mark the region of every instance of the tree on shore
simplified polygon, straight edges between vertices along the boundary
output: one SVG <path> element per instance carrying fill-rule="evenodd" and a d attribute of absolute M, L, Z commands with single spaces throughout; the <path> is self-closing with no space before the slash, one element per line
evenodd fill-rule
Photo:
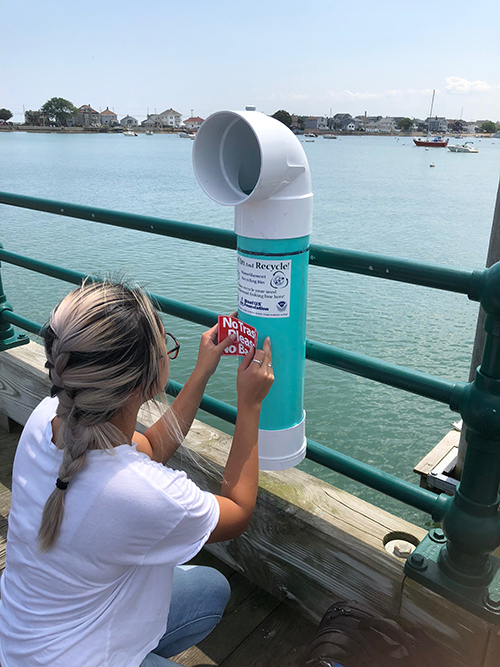
<path fill-rule="evenodd" d="M 43 115 L 41 110 L 26 110 L 24 115 L 25 117 L 25 125 L 36 126 L 43 124 Z"/>
<path fill-rule="evenodd" d="M 494 122 L 490 121 L 483 122 L 480 128 L 481 132 L 486 133 L 495 133 L 496 131 L 496 126 Z"/>
<path fill-rule="evenodd" d="M 413 120 L 407 117 L 401 119 L 398 123 L 398 128 L 406 132 L 410 130 L 413 125 Z"/>
<path fill-rule="evenodd" d="M 7 121 L 11 118 L 12 118 L 13 115 L 11 111 L 5 108 L 0 108 L 0 120 Z"/>
<path fill-rule="evenodd" d="M 68 119 L 74 117 L 78 111 L 71 102 L 63 98 L 57 97 L 53 97 L 46 102 L 41 108 L 40 112 L 51 121 L 55 122 L 58 126 L 66 125 Z"/>
<path fill-rule="evenodd" d="M 283 123 L 286 127 L 290 128 L 292 124 L 292 118 L 290 114 L 286 111 L 284 110 L 279 110 L 273 114 L 272 117 L 278 120 Z"/>

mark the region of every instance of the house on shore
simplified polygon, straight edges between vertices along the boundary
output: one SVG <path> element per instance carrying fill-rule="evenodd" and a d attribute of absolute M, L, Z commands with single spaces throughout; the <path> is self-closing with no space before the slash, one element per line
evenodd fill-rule
<path fill-rule="evenodd" d="M 442 117 L 436 117 L 438 116 L 430 118 L 429 116 L 426 120 L 426 125 L 430 132 L 434 132 L 442 134 L 446 133 L 448 130 L 448 122 L 446 118 Z"/>
<path fill-rule="evenodd" d="M 159 128 L 171 127 L 178 128 L 182 125 L 182 115 L 178 112 L 171 108 L 159 114 L 149 114 L 146 120 L 141 123 L 141 125 L 150 128 L 154 127 Z M 154 126 L 147 122 L 148 121 L 153 121 Z"/>
<path fill-rule="evenodd" d="M 366 129 L 365 128 L 365 117 L 356 117 L 354 118 L 350 117 L 340 121 L 340 129 L 344 132 L 352 132 Z M 338 127 L 339 122 L 337 122 Z"/>
<path fill-rule="evenodd" d="M 76 119 L 76 124 L 81 125 L 84 127 L 98 127 L 101 123 L 100 116 L 99 112 L 93 109 L 90 105 L 86 104 L 79 107 Z"/>
<path fill-rule="evenodd" d="M 200 127 L 204 120 L 205 119 L 203 119 L 199 117 L 190 117 L 184 121 L 184 124 L 187 129 L 196 130 Z"/>
<path fill-rule="evenodd" d="M 167 127 L 173 127 L 177 128 L 181 126 L 182 122 L 182 116 L 183 115 L 171 108 L 170 108 L 160 114 L 162 126 Z"/>
<path fill-rule="evenodd" d="M 337 113 L 330 119 L 329 123 L 330 129 L 342 130 L 343 126 L 348 122 L 352 120 L 351 114 L 347 113 Z"/>
<path fill-rule="evenodd" d="M 107 107 L 104 111 L 99 114 L 100 120 L 101 125 L 109 126 L 110 127 L 114 125 L 118 124 L 117 115 Z"/>
<path fill-rule="evenodd" d="M 153 129 L 158 126 L 149 114 L 146 119 L 141 122 L 141 126 L 147 129 Z"/>
<path fill-rule="evenodd" d="M 139 124 L 138 123 L 137 119 L 129 115 L 126 116 L 120 120 L 120 125 L 126 127 L 135 127 Z"/>
<path fill-rule="evenodd" d="M 305 130 L 328 130 L 328 122 L 326 117 L 313 117 L 315 116 L 306 118 L 304 122 L 304 126 Z"/>
<path fill-rule="evenodd" d="M 395 117 L 387 117 L 376 116 L 372 117 L 367 117 L 367 121 L 365 127 L 365 131 L 369 133 L 390 133 L 394 132 L 397 128 L 397 123 Z"/>

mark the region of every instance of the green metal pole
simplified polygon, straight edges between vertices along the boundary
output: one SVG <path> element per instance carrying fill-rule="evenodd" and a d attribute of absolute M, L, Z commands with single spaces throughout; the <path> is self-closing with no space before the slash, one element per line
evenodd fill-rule
<path fill-rule="evenodd" d="M 490 554 L 500 546 L 499 490 L 500 482 L 500 262 L 485 270 L 479 290 L 481 304 L 487 316 L 485 324 L 486 339 L 481 367 L 477 369 L 474 381 L 466 386 L 460 395 L 459 408 L 464 424 L 467 449 L 461 481 L 443 518 L 442 531 L 431 531 L 408 560 L 405 570 L 408 575 L 447 598 L 467 608 L 488 621 L 500 625 L 500 560 Z"/>
<path fill-rule="evenodd" d="M 16 334 L 16 333 L 11 324 L 4 320 L 3 314 L 7 311 L 12 312 L 12 306 L 7 300 L 4 290 L 0 270 L 0 351 L 4 351 L 21 345 L 29 343 L 29 337 L 25 334 Z M 0 244 L 0 249 L 4 247 Z"/>
<path fill-rule="evenodd" d="M 500 474 L 500 262 L 487 269 L 481 288 L 481 304 L 487 315 L 485 323 L 486 338 L 481 366 L 477 369 L 474 381 L 462 395 L 459 408 L 465 424 L 465 438 L 468 448 L 460 484 L 449 514 L 445 518 L 443 527 L 448 537 L 448 545 L 442 550 L 440 561 L 442 569 L 465 583 L 473 578 L 478 584 L 490 582 L 494 575 L 496 565 L 489 555 L 500 545 L 500 522 L 498 517 Z"/>

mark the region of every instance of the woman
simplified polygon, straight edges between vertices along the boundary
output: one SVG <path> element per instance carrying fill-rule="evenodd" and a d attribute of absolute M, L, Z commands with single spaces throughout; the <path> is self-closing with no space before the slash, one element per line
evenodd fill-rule
<path fill-rule="evenodd" d="M 51 395 L 34 410 L 23 431 L 14 463 L 5 573 L 1 582 L 0 623 L 0 661 L 3 667 L 139 667 L 173 665 L 167 658 L 203 639 L 219 621 L 230 594 L 226 579 L 212 568 L 179 566 L 192 558 L 205 543 L 231 539 L 246 531 L 256 500 L 258 470 L 257 438 L 261 404 L 273 382 L 270 340 L 243 359 L 237 374 L 238 414 L 232 446 L 225 469 L 220 496 L 202 491 L 182 473 L 165 467 L 191 426 L 205 388 L 231 338 L 218 342 L 216 326 L 202 335 L 196 367 L 167 414 L 142 435 L 134 431 L 140 406 L 163 390 L 169 376 L 169 357 L 176 357 L 180 345 L 164 330 L 157 313 L 143 291 L 112 283 L 86 283 L 69 294 L 52 313 L 45 337 L 47 365 L 53 385 Z"/>

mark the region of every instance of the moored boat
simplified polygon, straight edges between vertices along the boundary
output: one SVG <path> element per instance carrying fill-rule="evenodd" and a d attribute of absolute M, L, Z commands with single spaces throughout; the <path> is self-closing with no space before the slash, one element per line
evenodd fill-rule
<path fill-rule="evenodd" d="M 461 153 L 479 153 L 478 149 L 473 147 L 470 141 L 463 144 L 456 144 L 448 146 L 448 150 L 452 152 Z"/>
<path fill-rule="evenodd" d="M 427 147 L 447 147 L 449 140 L 445 138 L 441 137 L 432 137 L 428 136 L 425 138 L 414 138 L 413 141 L 416 146 Z"/>
<path fill-rule="evenodd" d="M 428 120 L 427 135 L 425 138 L 414 138 L 413 141 L 416 146 L 428 148 L 433 147 L 447 147 L 449 140 L 445 138 L 439 136 L 431 137 L 430 132 L 430 121 L 432 117 L 435 95 L 435 89 L 433 92 L 429 116 Z"/>

